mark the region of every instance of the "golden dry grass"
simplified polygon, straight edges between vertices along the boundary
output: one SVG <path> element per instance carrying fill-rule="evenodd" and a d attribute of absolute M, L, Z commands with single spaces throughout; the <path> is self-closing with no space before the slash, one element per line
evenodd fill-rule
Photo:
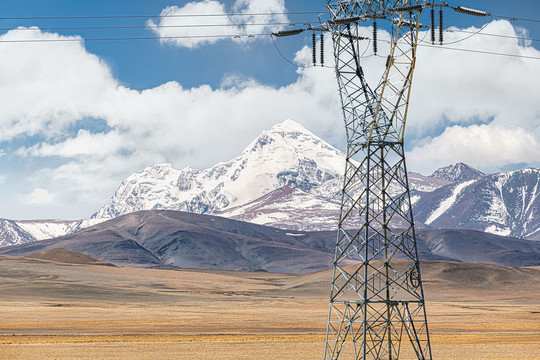
<path fill-rule="evenodd" d="M 35 260 L 0 257 L 0 359 L 241 359 L 322 359 L 324 336 L 328 306 L 329 273 L 325 272 L 307 275 L 223 272 L 190 270 L 168 271 L 60 264 Z M 434 360 L 461 359 L 540 359 L 540 302 L 538 269 L 529 269 L 530 273 L 520 273 L 514 269 L 501 267 L 456 265 L 448 263 L 426 263 L 423 270 L 428 298 L 427 306 Z M 476 275 L 484 271 L 491 276 L 530 277 L 522 284 L 517 280 L 503 284 L 496 288 L 478 286 Z M 449 268 L 453 277 L 446 277 Z M 467 271 L 474 272 L 467 278 Z"/>

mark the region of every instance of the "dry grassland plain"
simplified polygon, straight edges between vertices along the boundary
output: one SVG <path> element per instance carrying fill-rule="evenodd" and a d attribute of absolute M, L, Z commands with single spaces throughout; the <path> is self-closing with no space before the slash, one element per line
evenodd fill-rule
<path fill-rule="evenodd" d="M 330 271 L 303 275 L 192 270 L 171 271 L 124 268 L 97 265 L 65 264 L 42 260 L 0 257 L 0 359 L 224 359 L 255 360 L 262 359 L 322 359 L 328 306 Z M 462 359 L 540 359 L 540 269 L 437 262 L 422 262 L 422 270 L 434 360 Z"/>

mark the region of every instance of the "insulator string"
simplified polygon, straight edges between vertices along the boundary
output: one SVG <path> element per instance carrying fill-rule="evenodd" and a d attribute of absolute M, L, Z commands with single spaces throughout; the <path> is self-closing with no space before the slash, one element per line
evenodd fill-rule
<path fill-rule="evenodd" d="M 373 51 L 376 56 L 377 53 L 377 24 L 376 19 L 373 23 Z"/>
<path fill-rule="evenodd" d="M 432 45 L 434 45 L 436 40 L 435 27 L 435 9 L 433 8 L 431 8 L 431 39 Z"/>
<path fill-rule="evenodd" d="M 439 11 L 439 39 L 440 45 L 443 45 L 444 36 L 443 23 L 443 11 L 441 8 Z"/>
<path fill-rule="evenodd" d="M 316 66 L 317 63 L 316 58 L 316 35 L 314 31 L 312 34 L 312 58 L 313 66 Z"/>
<path fill-rule="evenodd" d="M 321 44 L 320 53 L 320 57 L 321 67 L 324 66 L 324 33 L 321 33 L 320 36 L 320 46 Z"/>

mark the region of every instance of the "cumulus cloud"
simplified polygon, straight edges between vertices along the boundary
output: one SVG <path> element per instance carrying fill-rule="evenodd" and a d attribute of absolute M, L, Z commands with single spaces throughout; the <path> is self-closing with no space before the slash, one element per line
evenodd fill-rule
<path fill-rule="evenodd" d="M 297 79 L 285 87 L 272 87 L 239 77 L 226 78 L 218 90 L 206 85 L 186 89 L 176 81 L 139 92 L 119 84 L 104 61 L 87 51 L 82 42 L 41 43 L 31 47 L 5 43 L 0 54 L 0 142 L 27 137 L 39 142 L 19 148 L 17 154 L 32 160 L 41 159 L 45 164 L 30 177 L 32 188 L 47 189 L 48 194 L 54 194 L 54 201 L 72 205 L 74 218 L 88 216 L 102 205 L 126 176 L 144 167 L 163 162 L 171 162 L 177 169 L 189 165 L 200 168 L 233 158 L 262 130 L 288 118 L 297 121 L 336 146 L 344 147 L 344 129 L 333 69 L 311 67 L 299 70 Z M 510 164 L 531 162 L 538 158 L 540 91 L 537 85 L 540 69 L 534 60 L 486 55 L 420 46 L 411 102 L 406 139 L 412 150 L 408 155 L 409 169 L 426 173 L 451 162 L 470 161 L 482 170 L 498 170 Z M 478 36 L 450 46 L 540 57 L 540 52 L 513 39 L 492 37 L 489 41 Z M 385 58 L 370 56 L 361 61 L 372 88 L 379 82 Z M 491 22 L 484 32 L 512 35 L 517 32 L 507 21 Z M 252 6 L 256 1 L 237 1 L 237 7 L 251 13 L 266 11 Z M 311 54 L 306 46 L 297 53 L 296 61 L 308 65 Z M 85 124 L 89 118 L 102 120 L 105 125 L 98 132 Z M 56 34 L 44 33 L 35 28 L 31 35 L 36 39 L 59 38 Z M 21 33 L 13 31 L 0 36 L 2 40 L 18 39 Z M 455 31 L 446 37 L 449 42 L 463 38 L 464 34 Z M 381 53 L 390 34 L 380 31 Z M 327 60 L 332 59 L 331 39 L 327 39 Z M 370 55 L 370 45 L 365 43 L 366 55 Z M 369 36 L 371 29 L 361 29 Z M 74 133 L 73 127 L 82 127 Z"/>
<path fill-rule="evenodd" d="M 69 124 L 90 114 L 100 116 L 99 103 L 117 90 L 117 85 L 111 74 L 109 67 L 98 57 L 85 51 L 84 46 L 82 42 L 61 42 L 37 44 L 33 46 L 22 46 L 16 43 L 3 43 L 3 53 L 0 57 L 0 70 L 2 81 L 0 88 L 0 102 L 2 109 L 0 116 L 0 141 L 7 140 L 20 135 L 43 135 L 50 137 L 61 134 Z M 26 39 L 31 40 L 80 39 L 76 37 L 65 37 L 54 34 L 42 32 L 33 26 L 32 31 L 10 31 L 0 37 L 4 40 L 17 40 Z"/>
<path fill-rule="evenodd" d="M 179 47 L 194 48 L 201 46 L 214 44 L 221 40 L 232 40 L 238 42 L 247 42 L 257 35 L 270 33 L 282 29 L 288 21 L 287 16 L 283 13 L 286 11 L 284 0 L 236 0 L 229 12 L 222 2 L 211 0 L 205 0 L 198 2 L 190 2 L 182 7 L 174 6 L 167 7 L 161 11 L 159 22 L 149 20 L 146 25 L 160 37 L 162 43 Z"/>
<path fill-rule="evenodd" d="M 530 46 L 522 46 L 519 40 L 515 38 L 519 35 L 514 27 L 507 21 L 492 21 L 480 33 L 507 36 L 497 37 L 482 35 L 470 36 L 470 32 L 478 32 L 477 28 L 467 28 L 465 34 L 455 27 L 453 32 L 445 34 L 446 47 L 430 47 L 421 43 L 418 50 L 418 59 L 413 87 L 408 131 L 411 136 L 439 135 L 446 126 L 457 124 L 472 124 L 491 123 L 499 125 L 522 127 L 538 136 L 540 135 L 540 107 L 537 100 L 540 96 L 540 89 L 534 79 L 540 78 L 540 68 L 537 61 L 522 58 L 490 55 L 472 52 L 466 50 L 502 53 L 514 55 L 540 57 L 540 51 Z"/>
<path fill-rule="evenodd" d="M 43 205 L 50 204 L 54 203 L 55 198 L 54 194 L 50 193 L 48 190 L 41 188 L 36 188 L 25 199 L 27 204 L 36 205 Z"/>
<path fill-rule="evenodd" d="M 121 135 L 117 131 L 112 131 L 108 133 L 92 133 L 88 130 L 80 129 L 76 137 L 66 139 L 65 141 L 52 144 L 48 143 L 43 143 L 37 144 L 29 148 L 22 148 L 17 151 L 18 155 L 40 157 L 57 156 L 67 158 L 77 158 L 83 156 L 91 156 L 95 158 L 102 158 L 118 152 L 126 146 Z"/>
<path fill-rule="evenodd" d="M 500 168 L 514 164 L 535 163 L 540 159 L 540 144 L 533 134 L 521 128 L 514 127 L 510 128 L 499 125 L 474 125 L 465 127 L 456 125 L 448 128 L 439 136 L 433 139 L 423 146 L 416 147 L 407 154 L 409 166 L 415 169 L 421 169 L 426 173 L 431 173 L 443 164 L 450 164 L 461 162 L 484 169 L 495 171 Z"/>

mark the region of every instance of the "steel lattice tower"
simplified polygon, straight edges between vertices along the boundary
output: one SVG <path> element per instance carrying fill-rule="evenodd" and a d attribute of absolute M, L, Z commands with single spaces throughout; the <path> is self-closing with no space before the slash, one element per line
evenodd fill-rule
<path fill-rule="evenodd" d="M 332 32 L 335 60 L 335 68 L 339 86 L 347 137 L 347 158 L 333 274 L 324 359 L 399 359 L 403 358 L 432 359 L 409 189 L 404 150 L 404 132 L 415 63 L 421 9 L 434 5 L 426 1 L 410 0 L 350 0 L 327 2 L 329 18 L 326 24 L 328 31 Z M 361 33 L 361 26 L 371 25 L 376 20 L 393 24 L 390 51 L 382 77 L 376 88 L 371 89 L 364 76 L 359 55 L 367 43 Z"/>

